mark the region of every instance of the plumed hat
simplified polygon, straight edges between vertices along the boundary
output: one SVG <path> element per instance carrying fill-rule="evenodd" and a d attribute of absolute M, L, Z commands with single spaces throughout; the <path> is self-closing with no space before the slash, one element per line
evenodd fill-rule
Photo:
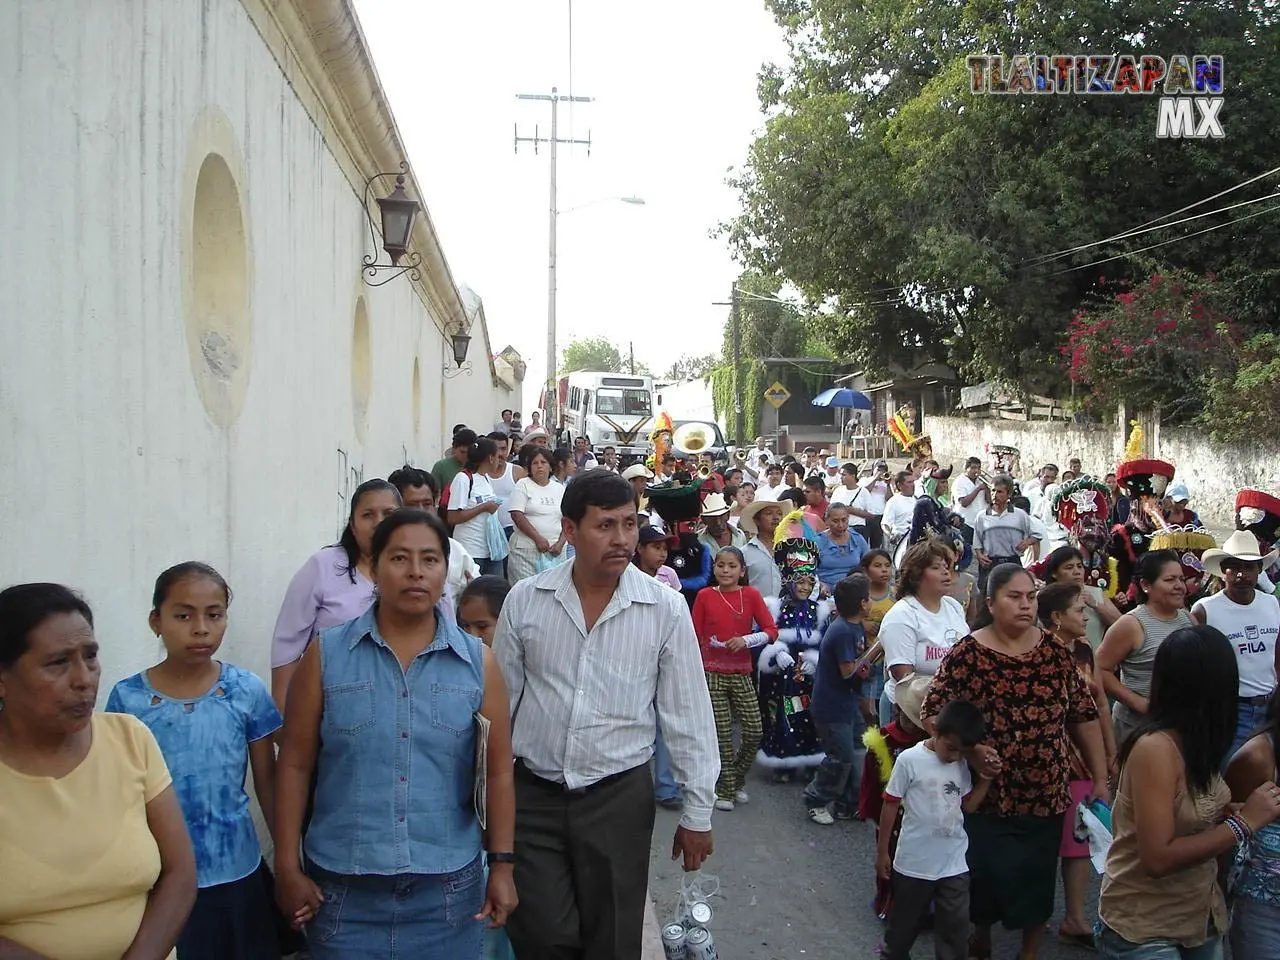
<path fill-rule="evenodd" d="M 1117 483 L 1132 497 L 1161 497 L 1176 473 L 1174 465 L 1162 460 L 1141 458 L 1143 432 L 1138 422 L 1134 420 L 1123 460 L 1117 467 L 1116 473 Z"/>
<path fill-rule="evenodd" d="M 1235 501 L 1236 525 L 1238 529 L 1250 531 L 1264 545 L 1269 546 L 1275 543 L 1280 532 L 1280 499 L 1261 491 L 1245 489 L 1238 492 Z"/>
<path fill-rule="evenodd" d="M 1105 521 L 1110 507 L 1110 491 L 1105 483 L 1091 476 L 1083 476 L 1058 485 L 1051 506 L 1059 523 L 1070 531 L 1080 517 L 1091 514 Z"/>

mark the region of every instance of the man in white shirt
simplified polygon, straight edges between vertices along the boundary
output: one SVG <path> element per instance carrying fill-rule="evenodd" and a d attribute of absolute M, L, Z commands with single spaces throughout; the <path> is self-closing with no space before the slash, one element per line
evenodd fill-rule
<path fill-rule="evenodd" d="M 595 469 L 579 475 L 565 492 L 562 504 L 564 535 L 576 552 L 573 560 L 515 584 L 500 614 L 493 645 L 511 700 L 516 807 L 515 872 L 520 879 L 521 907 L 506 926 L 517 956 L 641 959 L 654 809 L 653 784 L 649 768 L 659 724 L 686 802 L 672 847 L 686 871 L 699 870 L 712 851 L 711 814 L 720 766 L 716 728 L 693 625 L 684 598 L 631 564 L 639 538 L 633 489 L 619 476 Z"/>
<path fill-rule="evenodd" d="M 910 471 L 901 471 L 894 477 L 894 485 L 897 492 L 886 503 L 881 523 L 884 535 L 886 548 L 893 552 L 902 538 L 909 534 L 914 518 L 916 499 L 914 492 L 914 480 Z"/>
<path fill-rule="evenodd" d="M 1264 555 L 1256 537 L 1248 531 L 1235 531 L 1221 548 L 1206 550 L 1201 559 L 1207 573 L 1220 578 L 1226 586 L 1221 592 L 1195 602 L 1191 616 L 1199 623 L 1215 627 L 1226 636 L 1237 656 L 1239 679 L 1236 734 L 1231 748 L 1224 760 L 1224 765 L 1246 741 L 1264 725 L 1268 703 L 1277 686 L 1277 642 L 1280 631 L 1280 605 L 1275 596 L 1257 590 L 1259 575 L 1277 558 L 1277 550 Z"/>
<path fill-rule="evenodd" d="M 989 488 L 981 478 L 982 462 L 978 457 L 969 457 L 966 461 L 964 473 L 956 480 L 952 491 L 953 509 L 964 518 L 965 525 L 962 530 L 966 542 L 972 544 L 974 527 L 978 516 L 984 513 L 991 505 Z"/>
<path fill-rule="evenodd" d="M 763 500 L 776 501 L 779 495 L 786 487 L 783 481 L 783 467 L 777 463 L 769 463 L 765 468 L 765 480 L 758 485 L 755 496 L 755 500 Z"/>
<path fill-rule="evenodd" d="M 1035 478 L 1021 488 L 1022 495 L 1026 497 L 1031 505 L 1031 512 L 1035 513 L 1038 502 L 1044 495 L 1046 489 L 1056 482 L 1059 470 L 1055 464 L 1049 463 L 1042 468 Z"/>
<path fill-rule="evenodd" d="M 602 454 L 602 460 L 598 465 L 612 472 L 618 473 L 619 458 L 615 447 L 611 445 L 604 447 Z"/>
<path fill-rule="evenodd" d="M 775 459 L 772 452 L 768 450 L 764 436 L 757 436 L 755 440 L 755 446 L 747 453 L 746 465 L 752 473 L 757 475 L 760 473 L 762 461 L 771 461 Z"/>
<path fill-rule="evenodd" d="M 839 458 L 830 455 L 825 462 L 825 472 L 823 477 L 828 494 L 835 489 L 841 484 L 841 466 Z"/>

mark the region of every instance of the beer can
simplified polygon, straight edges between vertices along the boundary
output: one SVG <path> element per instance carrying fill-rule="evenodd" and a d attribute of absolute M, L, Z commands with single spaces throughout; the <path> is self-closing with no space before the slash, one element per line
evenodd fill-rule
<path fill-rule="evenodd" d="M 686 945 L 686 930 L 680 923 L 673 923 L 665 926 L 662 931 L 662 941 L 666 960 L 687 960 Z"/>
<path fill-rule="evenodd" d="M 713 914 L 710 904 L 705 901 L 698 900 L 689 902 L 688 909 L 689 914 L 694 926 L 706 927 L 711 921 Z"/>
<path fill-rule="evenodd" d="M 717 960 L 718 956 L 713 936 L 710 931 L 702 927 L 696 927 L 688 931 L 685 944 L 685 954 L 686 960 Z"/>

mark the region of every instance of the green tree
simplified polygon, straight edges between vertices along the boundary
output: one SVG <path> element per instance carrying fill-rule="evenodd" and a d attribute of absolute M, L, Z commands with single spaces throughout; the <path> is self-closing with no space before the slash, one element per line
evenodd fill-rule
<path fill-rule="evenodd" d="M 663 380 L 674 381 L 680 381 L 705 377 L 709 375 L 712 369 L 721 359 L 715 354 L 709 354 L 698 356 L 693 356 L 685 354 L 670 364 L 663 375 Z"/>
<path fill-rule="evenodd" d="M 562 374 L 578 371 L 623 372 L 625 368 L 623 359 L 619 348 L 605 337 L 592 337 L 573 341 L 563 350 L 560 370 Z"/>
<path fill-rule="evenodd" d="M 787 281 L 824 310 L 822 339 L 839 355 L 878 371 L 928 360 L 949 361 L 971 379 L 1000 377 L 1028 390 L 1047 391 L 1066 385 L 1058 355 L 1071 317 L 1081 304 L 1120 281 L 1177 268 L 1250 282 L 1238 320 L 1275 324 L 1280 282 L 1273 252 L 1280 247 L 1280 217 L 1274 214 L 1098 265 L 1087 265 L 1275 205 L 1267 203 L 1140 237 L 1087 247 L 1232 187 L 1271 168 L 1280 146 L 1280 32 L 1275 1 L 1219 0 L 1194 4 L 1149 0 L 1068 0 L 1065 6 L 996 0 L 925 0 L 905 6 L 895 0 L 767 0 L 790 43 L 789 62 L 762 70 L 758 88 L 767 123 L 732 182 L 741 193 L 742 212 L 725 230 L 739 261 L 758 274 Z M 1154 98 L 1123 96 L 974 96 L 969 91 L 968 54 L 1079 52 L 1221 53 L 1226 65 L 1225 141 L 1156 140 Z M 1195 212 L 1263 196 L 1275 183 L 1263 181 Z M 1078 247 L 1070 256 L 1048 259 L 1055 252 Z"/>

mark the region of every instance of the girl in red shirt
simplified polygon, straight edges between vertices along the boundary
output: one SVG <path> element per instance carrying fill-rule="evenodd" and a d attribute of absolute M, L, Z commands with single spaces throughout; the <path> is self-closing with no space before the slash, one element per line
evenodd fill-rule
<path fill-rule="evenodd" d="M 763 736 L 756 690 L 752 683 L 752 650 L 776 639 L 779 631 L 759 591 L 747 585 L 745 559 L 735 546 L 718 550 L 713 563 L 713 584 L 702 589 L 697 595 L 692 614 L 714 712 L 721 760 L 721 773 L 717 783 L 715 808 L 728 811 L 750 799 L 743 786 Z M 740 745 L 735 752 L 733 740 L 733 720 L 740 725 Z"/>

